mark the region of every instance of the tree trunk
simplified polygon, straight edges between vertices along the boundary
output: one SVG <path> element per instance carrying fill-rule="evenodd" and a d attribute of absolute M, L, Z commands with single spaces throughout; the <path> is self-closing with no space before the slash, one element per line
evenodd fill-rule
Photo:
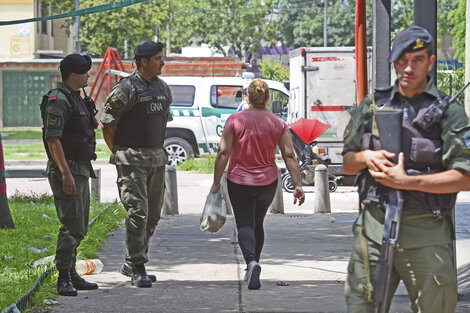
<path fill-rule="evenodd" d="M 0 133 L 0 228 L 8 228 L 12 229 L 15 228 L 12 217 L 10 212 L 6 192 L 6 188 L 5 171 L 4 162 L 3 149 L 1 135 Z"/>

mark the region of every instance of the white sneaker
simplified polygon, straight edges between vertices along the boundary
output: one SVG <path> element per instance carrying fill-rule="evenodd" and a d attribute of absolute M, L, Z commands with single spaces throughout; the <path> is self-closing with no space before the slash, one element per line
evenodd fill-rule
<path fill-rule="evenodd" d="M 261 267 L 258 262 L 254 261 L 252 261 L 248 264 L 247 279 L 248 285 L 248 289 L 259 289 L 261 286 L 259 276 L 260 278 Z"/>

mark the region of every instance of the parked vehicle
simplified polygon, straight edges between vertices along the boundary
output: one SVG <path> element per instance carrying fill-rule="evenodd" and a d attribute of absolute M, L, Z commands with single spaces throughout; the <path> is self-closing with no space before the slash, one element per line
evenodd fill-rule
<path fill-rule="evenodd" d="M 172 94 L 173 100 L 170 111 L 174 119 L 168 123 L 164 146 L 169 154 L 169 164 L 175 166 L 185 161 L 190 157 L 217 152 L 221 136 L 225 122 L 229 115 L 236 112 L 238 106 L 243 100 L 242 92 L 254 78 L 248 75 L 242 77 L 208 77 L 174 76 L 160 77 L 168 84 Z M 283 83 L 265 79 L 270 89 L 270 99 L 267 104 L 267 109 L 271 111 L 276 108 L 275 114 L 286 120 L 287 116 L 287 107 L 289 100 L 289 92 Z M 115 70 L 108 70 L 105 72 L 123 77 L 129 76 L 129 73 Z"/>
<path fill-rule="evenodd" d="M 174 120 L 168 123 L 164 146 L 169 154 L 170 164 L 175 165 L 183 162 L 191 156 L 217 152 L 218 147 L 225 122 L 229 115 L 235 112 L 239 104 L 243 101 L 242 94 L 243 89 L 247 87 L 251 80 L 238 77 L 161 77 L 170 87 L 174 99 L 170 110 Z M 277 115 L 287 118 L 286 111 L 290 93 L 282 83 L 274 81 L 266 80 L 270 89 L 270 100 L 267 105 L 267 110 L 272 110 L 272 105 L 282 108 Z"/>
<path fill-rule="evenodd" d="M 356 92 L 356 67 L 354 47 L 339 47 L 333 48 L 315 47 L 313 48 L 301 48 L 293 50 L 289 53 L 290 63 L 290 98 L 288 109 L 287 123 L 292 123 L 301 118 L 315 119 L 330 125 L 329 129 L 316 139 L 319 152 L 327 155 L 327 161 L 330 173 L 337 175 L 342 175 L 342 160 L 343 134 L 349 120 L 349 112 L 357 105 Z M 371 61 L 370 52 L 368 57 Z"/>

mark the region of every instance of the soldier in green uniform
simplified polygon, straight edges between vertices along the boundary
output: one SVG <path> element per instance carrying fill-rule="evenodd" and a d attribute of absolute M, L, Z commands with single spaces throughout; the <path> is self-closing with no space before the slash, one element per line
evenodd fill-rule
<path fill-rule="evenodd" d="M 59 275 L 57 285 L 57 290 L 60 295 L 71 296 L 76 296 L 78 290 L 98 289 L 98 284 L 87 282 L 77 274 L 75 267 L 77 248 L 87 233 L 88 227 L 90 200 L 89 177 L 94 177 L 94 172 L 90 161 L 96 159 L 95 148 L 95 131 L 97 124 L 94 108 L 81 97 L 79 89 L 87 86 L 89 76 L 88 72 L 91 67 L 91 57 L 77 54 L 72 54 L 65 57 L 60 63 L 60 69 L 62 80 L 57 87 L 44 96 L 41 105 L 41 114 L 43 121 L 43 139 L 48 158 L 47 170 L 48 178 L 52 191 L 58 217 L 62 225 L 59 230 L 55 260 Z"/>
<path fill-rule="evenodd" d="M 457 299 L 456 280 L 450 248 L 451 241 L 455 234 L 451 216 L 458 191 L 470 189 L 470 124 L 463 107 L 455 102 L 451 103 L 436 122 L 425 129 L 419 126 L 418 120 L 436 98 L 446 96 L 435 88 L 434 80 L 427 75 L 436 60 L 432 52 L 433 38 L 424 28 L 413 26 L 404 30 L 396 36 L 388 61 L 394 65 L 398 78 L 394 85 L 366 97 L 357 109 L 351 111 L 351 119 L 344 133 L 343 167 L 347 173 L 358 174 L 358 188 L 362 211 L 353 226 L 354 240 L 345 288 L 345 296 L 349 312 L 373 312 L 372 294 L 375 269 L 380 253 L 387 196 L 389 188 L 403 190 L 404 205 L 387 300 L 387 311 L 400 280 L 405 283 L 413 312 L 439 313 L 454 312 Z M 374 129 L 373 109 L 388 108 L 402 109 L 403 114 L 402 135 L 402 149 L 396 165 L 389 160 L 395 155 L 382 149 Z"/>
<path fill-rule="evenodd" d="M 131 283 L 138 287 L 151 287 L 156 280 L 155 275 L 148 275 L 144 265 L 148 260 L 149 241 L 155 230 L 159 221 L 163 204 L 165 173 L 165 166 L 168 160 L 163 144 L 165 136 L 167 121 L 170 116 L 169 110 L 172 99 L 171 92 L 167 84 L 156 76 L 161 74 L 164 64 L 162 54 L 163 44 L 150 41 L 143 41 L 134 49 L 137 70 L 128 77 L 121 79 L 119 83 L 114 86 L 107 100 L 101 120 L 103 127 L 103 133 L 105 141 L 112 152 L 110 162 L 116 165 L 118 177 L 117 182 L 120 198 L 127 212 L 125 223 L 126 231 L 125 236 L 127 251 L 121 273 L 132 277 Z"/>

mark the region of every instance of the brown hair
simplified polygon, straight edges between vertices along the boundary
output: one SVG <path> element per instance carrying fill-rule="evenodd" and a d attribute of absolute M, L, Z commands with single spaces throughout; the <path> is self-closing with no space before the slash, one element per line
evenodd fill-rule
<path fill-rule="evenodd" d="M 257 79 L 250 83 L 250 84 L 247 90 L 249 101 L 249 102 L 253 107 L 258 108 L 265 108 L 267 102 L 269 98 L 269 88 L 267 84 L 262 80 L 261 79 Z"/>

